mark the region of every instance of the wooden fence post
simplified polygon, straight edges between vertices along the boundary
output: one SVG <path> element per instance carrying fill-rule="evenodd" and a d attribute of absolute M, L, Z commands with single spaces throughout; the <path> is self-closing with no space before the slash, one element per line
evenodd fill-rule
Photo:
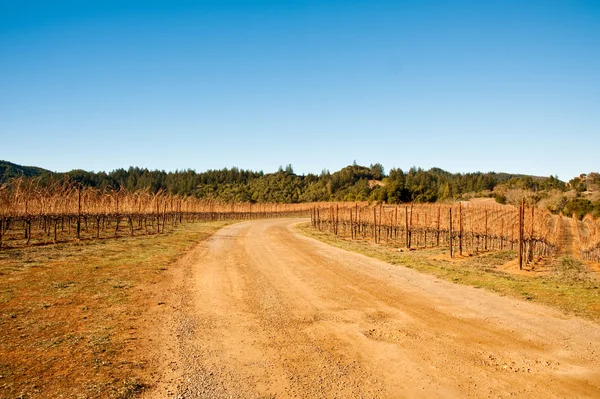
<path fill-rule="evenodd" d="M 519 209 L 519 230 L 518 251 L 518 257 L 519 269 L 522 270 L 523 262 L 522 256 L 523 254 L 523 239 L 524 205 L 524 199 L 523 197 L 521 206 Z"/>
<path fill-rule="evenodd" d="M 373 207 L 373 235 L 375 242 L 376 244 L 377 242 L 377 224 L 376 211 L 376 207 Z"/>
<path fill-rule="evenodd" d="M 81 223 L 81 187 L 77 187 L 78 197 L 78 210 L 76 228 L 76 235 L 77 239 L 80 239 Z"/>
<path fill-rule="evenodd" d="M 339 225 L 339 206 L 340 205 L 336 204 L 335 223 L 335 235 L 338 235 Z"/>
<path fill-rule="evenodd" d="M 317 228 L 320 232 L 321 230 L 321 225 L 320 212 L 320 208 L 318 205 L 315 209 L 316 215 L 316 222 Z M 264 214 L 267 215 L 266 207 L 263 211 Z"/>
<path fill-rule="evenodd" d="M 394 219 L 395 217 L 394 225 L 393 236 L 393 240 L 395 240 L 397 239 L 398 221 L 398 207 L 396 204 L 395 210 L 395 214 Z"/>
<path fill-rule="evenodd" d="M 488 247 L 488 212 L 486 208 L 485 213 L 485 221 L 484 240 L 484 250 L 487 251 Z"/>
<path fill-rule="evenodd" d="M 412 240 L 412 231 L 413 221 L 412 223 L 413 217 L 413 205 L 411 202 L 410 213 L 409 223 L 408 230 L 408 246 L 409 250 L 411 248 Z"/>
<path fill-rule="evenodd" d="M 383 203 L 380 203 L 380 207 L 379 212 L 380 213 L 379 217 L 378 234 L 378 244 L 381 240 L 381 226 L 383 215 L 383 207 L 382 209 Z"/>
<path fill-rule="evenodd" d="M 163 219 L 162 226 L 163 234 L 165 229 L 166 217 L 167 203 L 165 200 L 164 204 L 163 213 Z"/>
<path fill-rule="evenodd" d="M 409 248 L 410 245 L 408 233 L 409 228 L 408 213 L 408 208 L 409 207 L 405 206 L 405 232 L 406 248 Z"/>
<path fill-rule="evenodd" d="M 528 263 L 532 261 L 533 261 L 534 251 L 534 247 L 535 243 L 534 238 L 534 225 L 535 207 L 536 206 L 532 205 L 531 214 L 531 231 L 530 238 L 529 242 L 530 242 L 529 246 L 528 257 L 527 261 Z"/>
<path fill-rule="evenodd" d="M 440 219 L 441 207 L 438 206 L 437 211 L 437 227 L 436 242 L 436 246 L 439 247 L 440 245 Z"/>
<path fill-rule="evenodd" d="M 462 205 L 459 201 L 459 254 L 461 257 L 463 253 L 462 248 L 463 250 L 463 224 L 462 209 Z"/>
<path fill-rule="evenodd" d="M 500 243 L 500 250 L 503 250 L 504 238 L 504 218 L 502 218 L 501 221 L 501 226 Z"/>
<path fill-rule="evenodd" d="M 353 214 L 353 209 L 351 208 L 349 209 L 350 213 L 350 225 L 351 235 L 351 239 L 354 240 L 354 231 Z"/>
<path fill-rule="evenodd" d="M 359 231 L 360 233 L 359 218 L 359 214 L 358 203 L 355 203 L 355 230 L 354 234 L 355 238 L 357 238 Z"/>
<path fill-rule="evenodd" d="M 453 239 L 452 234 L 453 236 L 452 225 L 452 209 L 450 206 L 449 213 L 449 243 L 450 253 L 450 257 L 453 258 Z"/>

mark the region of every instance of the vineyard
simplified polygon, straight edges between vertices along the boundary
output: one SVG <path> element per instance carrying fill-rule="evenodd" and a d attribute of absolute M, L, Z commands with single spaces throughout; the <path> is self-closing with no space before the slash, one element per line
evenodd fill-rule
<path fill-rule="evenodd" d="M 588 214 L 583 219 L 583 221 L 577 224 L 577 234 L 581 249 L 581 257 L 585 260 L 600 262 L 600 220 L 596 220 Z"/>
<path fill-rule="evenodd" d="M 311 215 L 311 223 L 314 228 L 351 239 L 368 239 L 378 243 L 382 242 L 393 243 L 411 250 L 421 248 L 448 248 L 451 256 L 498 250 L 517 250 L 520 266 L 536 259 L 557 255 L 564 247 L 565 236 L 572 235 L 577 241 L 576 255 L 585 260 L 600 261 L 600 222 L 589 215 L 580 222 L 573 218 L 572 232 L 560 221 L 565 218 L 534 207 L 476 205 L 472 203 L 383 205 L 371 206 L 365 203 L 317 203 L 313 204 L 239 203 L 228 203 L 158 192 L 117 190 L 105 191 L 79 185 L 65 179 L 43 185 L 36 179 L 15 179 L 0 187 L 0 248 L 11 248 L 79 240 L 107 238 L 123 236 L 159 234 L 170 228 L 186 222 L 251 219 Z"/>
<path fill-rule="evenodd" d="M 82 187 L 69 181 L 60 181 L 48 186 L 41 186 L 37 180 L 16 179 L 0 188 L 0 248 L 8 248 L 55 243 L 65 241 L 163 233 L 167 229 L 186 222 L 250 219 L 295 216 L 307 216 L 311 205 L 307 204 L 271 204 L 225 203 L 188 197 L 182 197 L 161 192 L 154 194 L 144 191 L 129 192 L 125 190 L 111 191 L 102 191 L 87 187 Z"/>
<path fill-rule="evenodd" d="M 331 232 L 337 235 L 352 239 L 370 239 L 377 243 L 384 241 L 403 246 L 409 249 L 442 247 L 449 248 L 450 256 L 470 254 L 485 251 L 509 249 L 518 251 L 520 265 L 541 257 L 554 256 L 557 252 L 563 227 L 551 213 L 534 207 L 490 206 L 457 203 L 440 205 L 434 204 L 368 207 L 356 205 L 337 205 L 324 208 L 314 207 L 311 211 L 311 223 L 314 228 Z"/>

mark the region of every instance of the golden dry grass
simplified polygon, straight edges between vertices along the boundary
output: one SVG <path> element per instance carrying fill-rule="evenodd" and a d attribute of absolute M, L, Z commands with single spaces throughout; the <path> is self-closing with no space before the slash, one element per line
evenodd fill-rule
<path fill-rule="evenodd" d="M 317 231 L 308 224 L 303 224 L 295 227 L 300 233 L 346 250 L 357 252 L 391 263 L 407 267 L 451 281 L 492 291 L 496 293 L 555 307 L 568 313 L 600 321 L 600 282 L 596 274 L 581 261 L 569 256 L 559 257 L 528 266 L 528 271 L 511 273 L 510 265 L 516 263 L 516 251 L 500 251 L 483 253 L 451 259 L 447 249 L 431 249 L 399 252 L 398 248 L 384 243 L 376 244 L 368 240 L 351 240 L 338 237 L 331 233 Z"/>
<path fill-rule="evenodd" d="M 137 341 L 138 330 L 147 310 L 147 294 L 161 289 L 165 272 L 187 248 L 208 237 L 227 222 L 184 224 L 163 235 L 136 237 L 0 251 L 0 383 L 0 398 L 128 398 L 143 390 L 146 361 Z"/>

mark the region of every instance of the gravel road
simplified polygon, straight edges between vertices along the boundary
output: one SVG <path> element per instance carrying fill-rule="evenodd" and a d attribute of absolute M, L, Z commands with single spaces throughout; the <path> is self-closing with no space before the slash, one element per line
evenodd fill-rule
<path fill-rule="evenodd" d="M 156 330 L 154 351 L 158 351 L 161 371 L 154 376 L 155 386 L 146 392 L 145 398 L 437 398 L 491 397 L 600 398 L 600 325 L 565 315 L 557 310 L 448 282 L 404 268 L 338 249 L 299 235 L 291 228 L 299 219 L 273 219 L 239 223 L 223 229 L 185 255 L 180 262 L 177 288 L 169 294 L 178 303 L 164 314 L 162 322 L 151 327 Z"/>

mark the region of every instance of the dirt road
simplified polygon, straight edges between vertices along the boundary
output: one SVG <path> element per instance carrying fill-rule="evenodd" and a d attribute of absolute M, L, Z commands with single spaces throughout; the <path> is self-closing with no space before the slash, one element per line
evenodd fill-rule
<path fill-rule="evenodd" d="M 167 313 L 155 349 L 162 350 L 163 373 L 155 376 L 158 385 L 145 396 L 152 398 L 319 398 L 510 397 L 600 397 L 600 326 L 532 303 L 502 297 L 477 289 L 454 284 L 329 246 L 294 233 L 291 226 L 299 220 L 246 221 L 226 228 L 182 258 L 181 285 L 171 293 L 179 298 L 173 312 Z"/>

